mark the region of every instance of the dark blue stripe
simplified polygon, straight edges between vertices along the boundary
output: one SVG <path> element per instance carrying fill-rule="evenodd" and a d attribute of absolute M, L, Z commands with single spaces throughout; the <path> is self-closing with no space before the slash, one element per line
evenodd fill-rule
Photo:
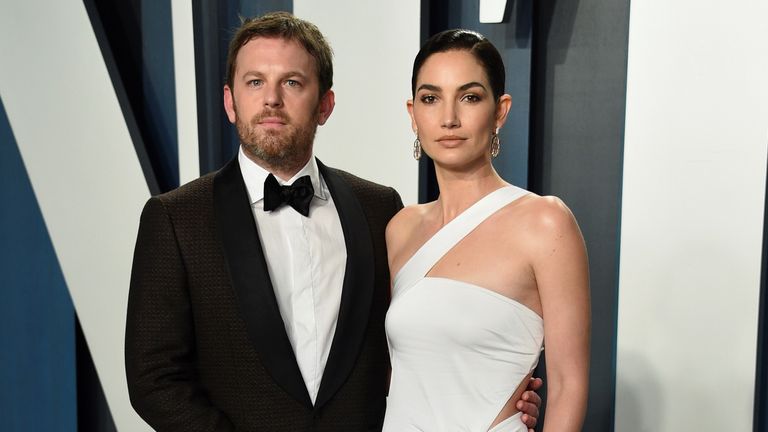
<path fill-rule="evenodd" d="M 293 0 L 241 0 L 239 3 L 239 13 L 245 17 L 250 17 L 262 15 L 269 12 L 280 11 L 293 12 Z"/>
<path fill-rule="evenodd" d="M 591 285 L 592 335 L 588 410 L 583 431 L 613 431 L 615 411 L 618 291 L 621 203 L 629 14 L 629 0 L 610 2 L 585 0 L 580 2 L 534 2 L 533 59 L 531 101 L 531 151 L 530 186 L 532 191 L 545 195 L 557 195 L 566 202 L 578 220 L 589 252 Z"/>
<path fill-rule="evenodd" d="M 762 264 L 760 286 L 760 298 L 758 326 L 757 355 L 754 412 L 753 432 L 768 432 L 768 179 L 766 179 L 766 193 L 764 207 L 763 242 Z"/>
<path fill-rule="evenodd" d="M 143 120 L 140 124 L 149 148 L 156 174 L 164 191 L 179 187 L 178 144 L 176 106 L 172 20 L 170 0 L 141 0 L 140 34 L 136 36 L 141 38 L 141 66 L 142 75 L 141 79 L 143 100 L 141 100 Z"/>
<path fill-rule="evenodd" d="M 0 272 L 0 390 L 0 431 L 77 431 L 75 375 L 75 327 L 73 306 L 47 230 L 1 100 L 0 103 Z"/>
<path fill-rule="evenodd" d="M 118 2 L 107 0 L 82 0 L 87 12 L 127 126 L 130 135 L 150 191 L 153 195 L 169 189 L 178 183 L 178 173 L 174 179 L 172 172 L 166 170 L 162 151 L 165 146 L 152 141 L 151 128 L 146 123 L 146 108 L 144 102 L 142 36 L 140 15 L 141 11 L 141 0 Z"/>
<path fill-rule="evenodd" d="M 236 154 L 239 143 L 235 128 L 228 121 L 223 108 L 223 96 L 222 89 L 225 78 L 226 59 L 229 41 L 234 31 L 240 26 L 240 17 L 252 17 L 272 11 L 293 11 L 293 0 L 269 0 L 265 1 L 247 0 L 193 0 L 194 29 L 195 41 L 199 148 L 201 173 L 206 173 L 220 168 Z"/>

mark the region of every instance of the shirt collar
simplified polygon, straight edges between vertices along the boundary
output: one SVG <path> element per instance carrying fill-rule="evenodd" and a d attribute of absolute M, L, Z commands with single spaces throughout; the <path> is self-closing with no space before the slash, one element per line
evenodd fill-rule
<path fill-rule="evenodd" d="M 238 152 L 238 160 L 242 176 L 245 183 L 251 204 L 263 200 L 264 192 L 264 183 L 270 172 L 254 162 L 245 155 L 241 145 Z M 305 166 L 300 170 L 290 179 L 283 181 L 280 177 L 275 176 L 279 184 L 284 185 L 290 185 L 297 179 L 305 175 L 309 175 L 314 191 L 314 196 L 323 200 L 327 200 L 329 196 L 329 191 L 326 184 L 319 171 L 315 157 L 313 155 Z"/>

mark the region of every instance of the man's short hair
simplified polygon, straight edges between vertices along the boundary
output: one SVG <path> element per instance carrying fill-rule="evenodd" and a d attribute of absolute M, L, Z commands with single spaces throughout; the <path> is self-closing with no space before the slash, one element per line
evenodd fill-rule
<path fill-rule="evenodd" d="M 314 24 L 298 18 L 287 12 L 272 12 L 259 17 L 244 19 L 241 25 L 236 31 L 230 43 L 228 51 L 226 84 L 233 89 L 237 55 L 242 47 L 251 40 L 258 37 L 275 37 L 297 42 L 314 58 L 319 84 L 319 90 L 321 98 L 332 86 L 333 74 L 332 51 L 324 36 Z"/>

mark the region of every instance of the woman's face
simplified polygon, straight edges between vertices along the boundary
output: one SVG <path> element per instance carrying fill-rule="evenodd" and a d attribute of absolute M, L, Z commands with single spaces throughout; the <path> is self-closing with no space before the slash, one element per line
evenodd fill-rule
<path fill-rule="evenodd" d="M 434 54 L 427 58 L 418 74 L 414 99 L 408 102 L 408 109 L 412 119 L 412 125 L 420 140 L 423 149 L 438 165 L 453 169 L 490 163 L 490 146 L 492 133 L 503 124 L 511 103 L 510 95 L 502 95 L 497 103 L 494 99 L 488 78 L 483 68 L 476 58 L 467 50 L 454 50 Z"/>

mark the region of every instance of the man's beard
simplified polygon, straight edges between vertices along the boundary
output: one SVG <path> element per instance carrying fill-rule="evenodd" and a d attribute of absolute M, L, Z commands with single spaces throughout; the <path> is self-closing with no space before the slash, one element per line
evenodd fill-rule
<path fill-rule="evenodd" d="M 266 110 L 256 115 L 247 124 L 241 117 L 237 115 L 236 126 L 240 141 L 246 154 L 259 159 L 271 168 L 285 171 L 298 170 L 304 165 L 310 155 L 317 126 L 317 122 L 308 124 L 304 127 L 298 127 L 291 123 L 289 118 L 283 112 L 272 110 Z M 264 130 L 257 124 L 265 117 L 281 118 L 286 124 L 283 130 Z"/>

